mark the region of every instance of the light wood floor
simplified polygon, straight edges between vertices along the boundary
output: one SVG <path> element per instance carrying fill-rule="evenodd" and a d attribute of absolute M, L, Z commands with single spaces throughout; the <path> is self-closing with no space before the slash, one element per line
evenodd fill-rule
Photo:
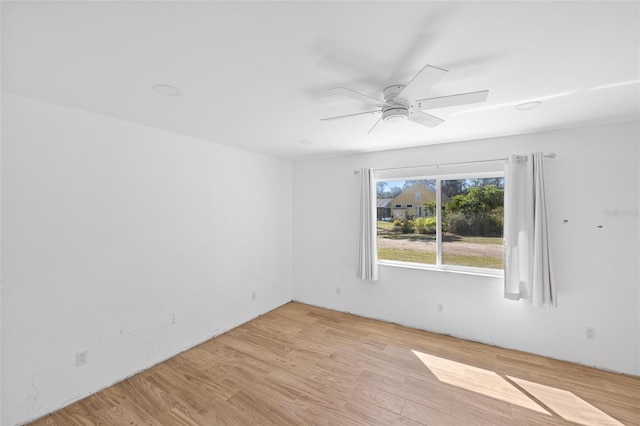
<path fill-rule="evenodd" d="M 212 425 L 216 424 L 247 425 L 275 424 L 280 425 L 492 425 L 640 425 L 640 378 L 620 375 L 515 351 L 506 350 L 296 303 L 290 303 L 133 377 L 37 421 L 32 425 Z"/>

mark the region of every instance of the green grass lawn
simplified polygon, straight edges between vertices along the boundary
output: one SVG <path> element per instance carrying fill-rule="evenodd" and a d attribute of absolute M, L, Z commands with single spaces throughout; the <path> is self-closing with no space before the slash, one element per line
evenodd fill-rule
<path fill-rule="evenodd" d="M 380 229 L 388 231 L 392 231 L 394 226 L 392 222 L 381 221 L 377 221 L 377 228 Z"/>
<path fill-rule="evenodd" d="M 391 260 L 419 263 L 436 265 L 436 256 L 434 252 L 428 252 L 420 250 L 408 249 L 378 248 L 378 259 Z"/>
<path fill-rule="evenodd" d="M 431 252 L 409 248 L 378 248 L 378 259 L 401 261 L 434 265 L 436 264 L 436 256 L 434 252 Z M 503 259 L 490 256 L 472 255 L 450 254 L 443 253 L 442 264 L 498 269 L 503 269 Z M 434 243 L 437 237 L 433 234 L 402 234 L 393 232 L 393 223 L 377 221 L 378 238 L 384 239 L 418 241 Z M 458 243 L 496 245 L 503 245 L 503 237 L 485 237 L 463 236 L 447 233 L 443 234 L 443 242 L 448 243 Z"/>
<path fill-rule="evenodd" d="M 442 260 L 443 264 L 448 265 L 454 265 L 474 267 L 497 269 L 503 269 L 503 260 L 499 258 L 477 256 L 455 255 L 443 255 Z"/>
<path fill-rule="evenodd" d="M 448 242 L 459 242 L 481 244 L 492 244 L 503 245 L 503 237 L 486 237 L 476 236 L 478 237 L 470 236 L 460 236 L 453 234 L 445 234 L 443 237 L 443 241 Z"/>
<path fill-rule="evenodd" d="M 378 258 L 382 260 L 390 260 L 436 265 L 436 254 L 433 252 L 428 252 L 420 250 L 408 249 L 378 248 Z M 503 269 L 503 263 L 502 259 L 490 257 L 457 255 L 443 255 L 443 264 L 450 265 L 499 269 Z"/>

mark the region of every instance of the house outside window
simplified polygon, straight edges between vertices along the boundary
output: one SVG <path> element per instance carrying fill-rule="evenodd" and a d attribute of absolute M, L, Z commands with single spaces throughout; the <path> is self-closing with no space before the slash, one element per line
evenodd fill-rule
<path fill-rule="evenodd" d="M 381 187 L 402 189 L 390 203 L 393 222 L 378 222 L 377 233 L 378 257 L 381 264 L 392 264 L 396 266 L 426 265 L 430 268 L 476 272 L 490 271 L 503 272 L 503 225 L 504 179 L 502 172 L 445 175 L 425 178 L 410 176 L 378 181 L 382 183 Z M 384 192 L 378 192 L 379 202 L 381 197 L 390 196 Z M 421 203 L 412 203 L 419 198 Z"/>
<path fill-rule="evenodd" d="M 418 213 L 417 205 L 413 204 L 414 200 L 418 199 L 422 200 L 435 202 L 436 196 L 435 190 L 432 186 L 435 180 L 431 179 L 432 180 L 418 181 L 405 180 L 403 185 L 406 187 L 400 194 L 393 199 L 392 203 L 395 207 L 392 211 L 392 217 L 395 219 L 402 220 L 406 215 L 410 218 L 416 217 Z M 406 209 L 401 208 L 402 205 L 406 205 Z"/>

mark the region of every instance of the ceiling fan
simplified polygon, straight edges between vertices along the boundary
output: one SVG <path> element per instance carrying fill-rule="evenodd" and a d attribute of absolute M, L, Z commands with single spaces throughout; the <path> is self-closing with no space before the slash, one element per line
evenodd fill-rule
<path fill-rule="evenodd" d="M 425 112 L 427 110 L 482 102 L 486 101 L 489 91 L 487 90 L 436 97 L 426 98 L 425 93 L 449 71 L 433 66 L 427 65 L 406 85 L 391 85 L 382 90 L 384 101 L 344 87 L 336 87 L 329 90 L 367 103 L 379 109 L 320 119 L 323 121 L 350 117 L 360 115 L 381 113 L 382 115 L 367 133 L 368 134 L 382 121 L 388 122 L 408 120 L 427 127 L 434 127 L 445 121 Z"/>

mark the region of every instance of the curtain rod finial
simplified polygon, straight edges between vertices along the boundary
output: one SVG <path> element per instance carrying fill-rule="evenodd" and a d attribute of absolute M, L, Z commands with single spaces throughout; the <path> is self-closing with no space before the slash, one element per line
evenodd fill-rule
<path fill-rule="evenodd" d="M 361 172 L 358 170 L 354 170 L 353 172 L 354 174 L 358 174 Z"/>
<path fill-rule="evenodd" d="M 556 157 L 556 153 L 552 152 L 552 153 L 545 155 L 545 157 L 550 158 L 552 159 Z"/>

